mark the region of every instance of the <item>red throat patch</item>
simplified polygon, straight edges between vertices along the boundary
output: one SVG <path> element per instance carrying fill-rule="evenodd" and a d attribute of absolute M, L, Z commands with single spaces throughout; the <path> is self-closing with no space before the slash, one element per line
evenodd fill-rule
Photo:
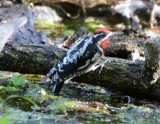
<path fill-rule="evenodd" d="M 109 39 L 107 39 L 103 41 L 100 46 L 104 49 L 106 49 L 107 45 L 109 41 Z"/>
<path fill-rule="evenodd" d="M 104 49 L 106 49 L 107 45 L 109 41 L 109 39 L 107 39 L 103 41 L 100 46 Z M 98 28 L 100 29 L 96 29 L 95 32 L 104 32 L 108 34 L 109 32 L 110 34 L 110 31 L 104 28 Z"/>

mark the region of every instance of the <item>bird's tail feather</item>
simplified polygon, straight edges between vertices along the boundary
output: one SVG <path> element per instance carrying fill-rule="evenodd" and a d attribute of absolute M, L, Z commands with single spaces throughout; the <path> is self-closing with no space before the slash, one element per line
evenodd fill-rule
<path fill-rule="evenodd" d="M 45 81 L 46 83 L 46 81 L 50 76 L 55 74 L 56 70 L 54 66 L 49 72 L 50 73 L 46 73 L 48 74 L 39 82 L 39 84 L 43 84 Z"/>

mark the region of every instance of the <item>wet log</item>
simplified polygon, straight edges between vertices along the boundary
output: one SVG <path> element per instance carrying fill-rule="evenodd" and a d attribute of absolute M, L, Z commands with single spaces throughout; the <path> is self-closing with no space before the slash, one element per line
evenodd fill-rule
<path fill-rule="evenodd" d="M 21 44 L 13 42 L 8 42 L 5 46 L 3 50 L 0 54 L 0 70 L 7 71 L 14 71 L 22 73 L 31 73 L 36 74 L 34 73 L 41 74 L 46 74 L 50 69 L 56 62 L 64 53 L 64 51 L 55 47 L 51 46 L 40 45 L 26 44 Z"/>
<path fill-rule="evenodd" d="M 55 46 L 50 46 L 38 44 L 37 45 L 33 44 L 22 44 L 14 42 L 8 42 L 0 54 L 0 70 L 7 71 L 16 71 L 22 73 L 31 73 L 36 74 L 34 73 L 41 74 L 46 74 L 55 63 L 56 65 L 56 63 L 65 52 L 66 51 L 62 49 Z M 110 45 L 110 49 L 109 47 L 110 52 L 106 54 L 114 55 L 113 54 L 115 49 L 116 52 L 121 51 L 125 52 L 126 49 L 127 51 L 127 48 L 123 49 L 120 49 L 123 47 L 120 45 L 114 46 L 116 47 Z M 117 53 L 116 56 L 121 55 Z M 130 52 L 132 51 L 128 51 L 128 53 Z"/>
<path fill-rule="evenodd" d="M 106 64 L 101 73 L 100 75 L 99 73 L 99 69 L 93 72 L 90 72 L 79 77 L 74 78 L 73 81 L 79 82 L 83 82 L 96 85 L 107 87 L 118 90 L 135 93 L 142 94 L 148 94 L 160 97 L 159 93 L 160 91 L 159 85 L 160 73 L 160 44 L 159 40 L 149 39 L 145 44 L 145 50 L 146 48 L 145 56 L 146 60 L 144 61 L 139 60 L 135 61 L 117 58 L 109 57 L 113 61 L 110 63 L 106 63 Z M 21 44 L 8 42 L 5 47 L 4 49 L 0 54 L 0 70 L 13 71 L 15 71 L 23 73 L 27 73 L 46 74 L 50 69 L 59 59 L 64 53 L 65 51 L 59 48 L 52 46 Z"/>

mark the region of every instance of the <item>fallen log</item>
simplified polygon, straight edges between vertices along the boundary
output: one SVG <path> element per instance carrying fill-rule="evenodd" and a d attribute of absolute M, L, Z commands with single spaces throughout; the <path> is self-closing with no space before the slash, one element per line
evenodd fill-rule
<path fill-rule="evenodd" d="M 10 43 L 7 43 L 3 50 L 0 54 L 0 70 L 7 71 L 14 71 L 22 73 L 29 73 L 46 74 L 49 70 L 56 62 L 64 52 L 64 51 L 55 47 L 49 46 L 38 45 L 22 44 L 12 42 L 8 42 Z"/>
<path fill-rule="evenodd" d="M 110 63 L 107 63 L 100 74 L 99 73 L 99 69 L 98 69 L 94 72 L 90 72 L 79 77 L 74 78 L 73 81 L 79 82 L 83 82 L 111 88 L 113 89 L 117 89 L 122 91 L 131 92 L 143 94 L 154 94 L 154 96 L 156 96 L 160 97 L 159 92 L 160 92 L 160 88 L 158 88 L 159 84 L 160 74 L 159 75 L 160 63 L 160 48 L 159 50 L 160 42 L 156 40 L 152 39 L 151 38 L 149 42 L 148 40 L 145 45 L 146 46 L 146 50 L 147 52 L 145 53 L 146 59 L 145 61 L 138 60 L 136 61 L 129 60 L 117 58 L 112 58 L 112 57 L 109 59 L 114 60 Z M 64 53 L 65 51 L 59 48 L 52 46 L 37 45 L 21 44 L 14 43 L 8 42 L 10 43 L 7 43 L 4 49 L 0 54 L 0 70 L 15 71 L 23 73 L 27 73 L 46 74 L 50 69 L 59 59 Z"/>
<path fill-rule="evenodd" d="M 40 45 L 30 44 L 21 44 L 14 42 L 7 42 L 3 50 L 0 54 L 0 70 L 7 71 L 16 71 L 22 73 L 31 73 L 36 74 L 34 73 L 41 74 L 46 74 L 52 67 L 60 58 L 65 52 L 66 51 L 62 49 L 55 46 Z M 123 49 L 119 49 L 122 47 L 120 45 L 115 48 L 113 47 L 115 46 L 109 46 L 113 48 L 111 49 L 110 47 L 110 53 L 111 55 L 114 53 L 114 49 L 116 52 L 121 51 L 123 51 Z M 119 54 L 117 52 L 117 56 L 121 54 Z M 131 52 L 130 50 L 128 53 Z M 124 52 L 126 50 L 125 48 Z"/>

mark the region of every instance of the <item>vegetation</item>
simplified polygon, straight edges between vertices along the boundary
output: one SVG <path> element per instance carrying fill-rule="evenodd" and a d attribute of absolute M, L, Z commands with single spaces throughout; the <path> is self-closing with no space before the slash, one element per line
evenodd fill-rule
<path fill-rule="evenodd" d="M 108 124 L 112 123 L 117 124 L 156 124 L 160 123 L 160 110 L 159 108 L 160 104 L 158 99 L 151 99 L 150 96 L 137 95 L 129 93 L 129 90 L 127 94 L 122 92 L 111 89 L 109 89 L 99 86 L 86 84 L 83 82 L 74 82 L 70 81 L 64 85 L 60 96 L 54 96 L 52 92 L 48 89 L 44 88 L 43 84 L 39 84 L 39 80 L 40 82 L 45 75 L 35 74 L 23 74 L 16 72 L 0 71 L 0 124 L 32 124 L 39 123 L 37 124 L 53 123 L 63 124 L 70 123 L 77 124 L 75 123 L 86 124 L 102 124 L 106 123 Z M 125 22 L 121 24 L 120 28 L 118 28 L 110 21 L 105 19 L 105 17 L 82 16 L 82 12 L 76 19 L 67 18 L 59 22 L 48 23 L 47 21 L 34 20 L 35 29 L 45 32 L 47 36 L 50 40 L 61 39 L 65 38 L 68 35 L 72 35 L 78 28 L 83 27 L 88 28 L 90 32 L 94 31 L 98 27 L 106 27 L 111 30 L 124 30 L 123 26 L 126 27 L 129 25 Z M 16 59 L 17 55 L 18 54 L 14 53 L 9 55 Z M 42 61 L 43 58 L 39 55 L 36 59 Z M 145 24 L 139 23 L 140 27 L 144 27 Z M 121 19 L 114 19 L 115 22 L 123 20 Z M 122 49 L 126 49 L 125 45 L 122 45 Z M 35 70 L 32 67 L 32 63 L 30 63 L 31 69 Z M 145 35 L 141 37 L 145 40 Z M 151 32 L 155 29 L 150 28 Z M 100 10 L 103 10 L 103 6 Z M 145 55 L 143 54 L 144 50 L 141 54 Z"/>

